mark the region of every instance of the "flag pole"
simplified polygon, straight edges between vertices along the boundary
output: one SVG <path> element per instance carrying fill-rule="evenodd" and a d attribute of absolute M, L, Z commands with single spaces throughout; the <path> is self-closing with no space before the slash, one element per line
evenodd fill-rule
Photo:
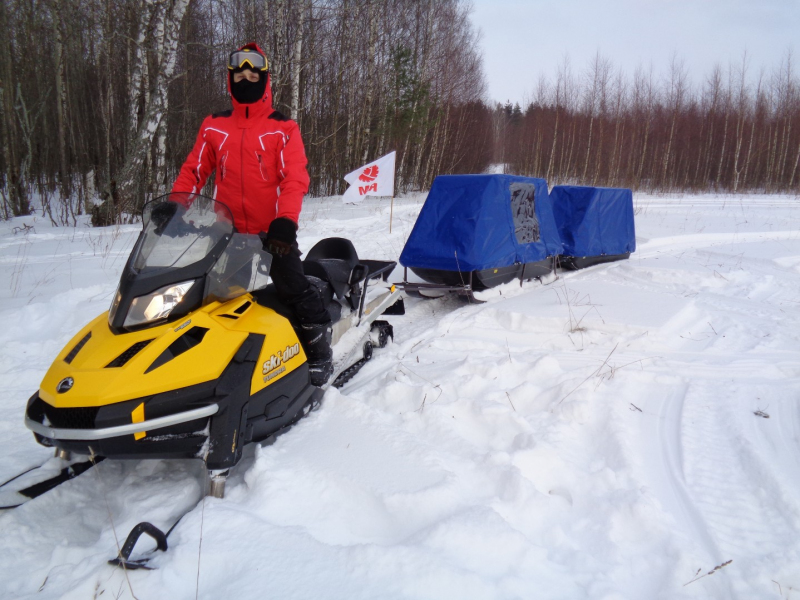
<path fill-rule="evenodd" d="M 395 160 L 396 156 L 396 151 L 393 150 L 390 154 L 393 155 L 392 162 L 392 192 L 390 208 L 390 214 L 389 233 L 392 234 L 393 212 L 393 206 L 395 194 L 395 188 L 396 166 Z"/>

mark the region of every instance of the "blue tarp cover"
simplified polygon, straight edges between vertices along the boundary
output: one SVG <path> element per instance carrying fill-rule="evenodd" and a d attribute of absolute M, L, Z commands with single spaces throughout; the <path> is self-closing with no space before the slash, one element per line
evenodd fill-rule
<path fill-rule="evenodd" d="M 505 175 L 449 175 L 436 178 L 400 257 L 400 264 L 411 267 L 463 272 L 510 266 L 516 263 L 536 262 L 563 252 L 556 226 L 546 181 L 542 179 Z"/>
<path fill-rule="evenodd" d="M 632 192 L 628 189 L 569 186 L 556 186 L 549 192 L 560 237 L 564 247 L 563 256 L 583 257 L 631 253 L 635 251 L 635 236 Z"/>

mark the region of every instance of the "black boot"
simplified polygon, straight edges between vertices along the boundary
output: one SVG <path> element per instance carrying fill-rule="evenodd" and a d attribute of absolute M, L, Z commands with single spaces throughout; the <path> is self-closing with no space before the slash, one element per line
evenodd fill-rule
<path fill-rule="evenodd" d="M 330 322 L 325 324 L 307 324 L 301 325 L 301 334 L 309 368 L 311 384 L 320 388 L 326 383 L 333 373 L 332 352 L 331 346 L 332 334 L 332 326 Z"/>

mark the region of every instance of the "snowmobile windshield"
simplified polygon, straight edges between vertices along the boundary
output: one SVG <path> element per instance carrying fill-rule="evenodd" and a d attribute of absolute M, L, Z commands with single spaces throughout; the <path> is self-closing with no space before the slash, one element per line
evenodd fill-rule
<path fill-rule="evenodd" d="M 176 319 L 212 301 L 226 301 L 266 285 L 272 256 L 264 252 L 258 235 L 236 234 L 230 210 L 224 205 L 207 197 L 180 193 L 158 198 L 145 205 L 143 212 L 143 230 L 127 264 L 109 312 L 109 324 L 113 331 L 128 331 Z"/>
<path fill-rule="evenodd" d="M 212 254 L 220 255 L 224 249 L 223 240 L 229 239 L 234 233 L 233 219 L 229 209 L 224 205 L 210 198 L 186 193 L 174 193 L 148 202 L 143 209 L 143 232 L 132 257 L 131 266 L 136 273 L 150 275 L 160 272 L 185 268 L 203 261 Z"/>
<path fill-rule="evenodd" d="M 207 272 L 202 302 L 225 301 L 266 286 L 271 262 L 271 255 L 263 251 L 263 244 L 257 235 L 236 233 L 231 212 L 225 205 L 207 197 L 184 193 L 174 193 L 148 202 L 143 211 L 143 234 L 132 259 L 132 269 L 138 275 L 149 275 L 170 272 L 178 279 L 198 265 L 213 265 Z"/>
<path fill-rule="evenodd" d="M 203 301 L 226 301 L 248 292 L 263 288 L 267 285 L 272 256 L 263 250 L 263 244 L 258 235 L 235 233 L 232 238 L 208 275 L 204 297 Z"/>

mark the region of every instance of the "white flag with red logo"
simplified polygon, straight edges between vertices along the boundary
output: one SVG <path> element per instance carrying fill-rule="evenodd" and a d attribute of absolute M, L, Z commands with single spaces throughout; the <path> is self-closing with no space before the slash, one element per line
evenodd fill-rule
<path fill-rule="evenodd" d="M 395 160 L 396 152 L 394 151 L 344 176 L 345 181 L 350 185 L 342 197 L 344 202 L 349 203 L 358 202 L 367 196 L 394 196 Z"/>

